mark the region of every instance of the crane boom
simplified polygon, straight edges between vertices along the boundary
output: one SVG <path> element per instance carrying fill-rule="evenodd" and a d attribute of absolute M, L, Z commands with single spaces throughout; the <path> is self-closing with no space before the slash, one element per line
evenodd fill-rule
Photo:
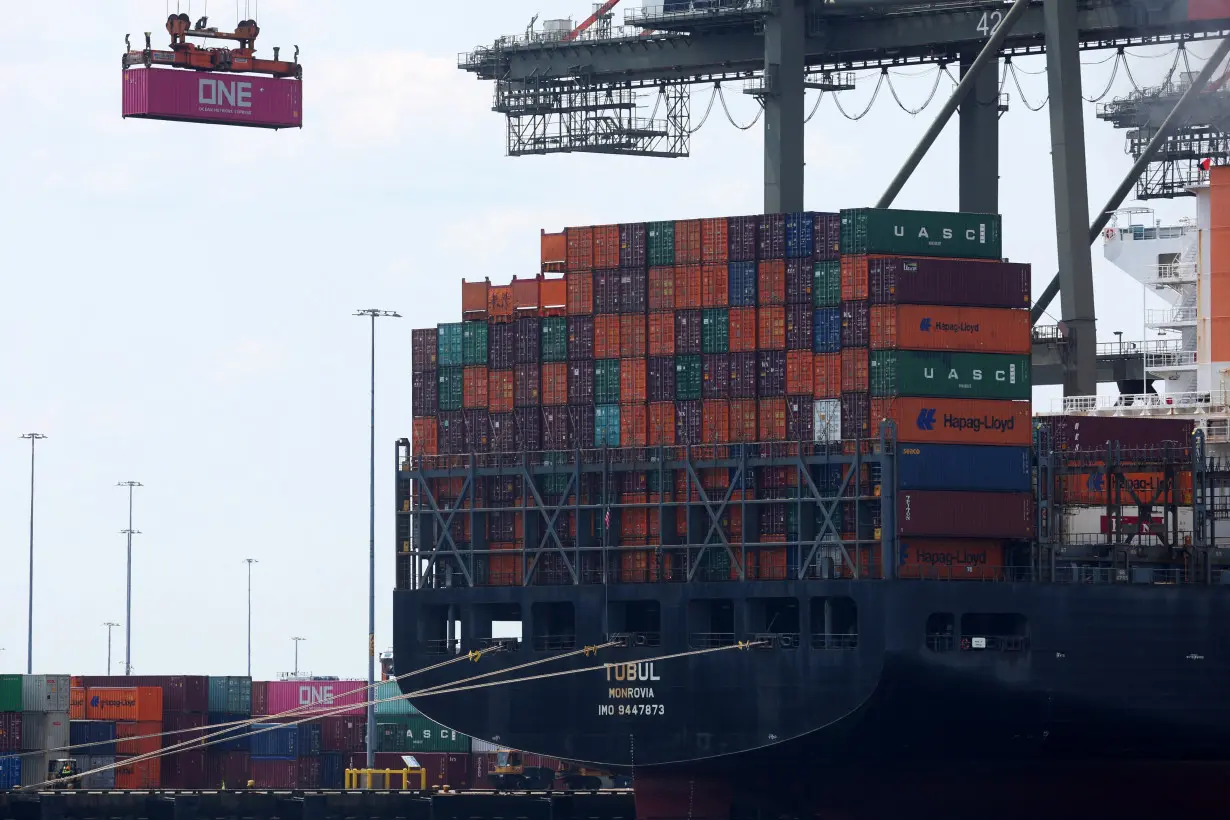
<path fill-rule="evenodd" d="M 611 11 L 621 0 L 606 0 L 594 13 L 563 38 L 562 42 L 570 42 L 574 40 L 587 30 L 600 18 Z"/>

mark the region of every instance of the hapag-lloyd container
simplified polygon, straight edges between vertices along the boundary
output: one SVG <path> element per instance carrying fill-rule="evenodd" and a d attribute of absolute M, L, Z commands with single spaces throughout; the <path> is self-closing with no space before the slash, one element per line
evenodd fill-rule
<path fill-rule="evenodd" d="M 907 305 L 893 306 L 875 305 L 870 308 L 870 346 L 874 349 L 946 350 L 1030 354 L 1032 347 L 1031 325 L 1028 311 L 1010 309 Z"/>
<path fill-rule="evenodd" d="M 71 692 L 70 675 L 27 675 L 22 677 L 22 710 L 29 712 L 67 712 L 70 708 Z"/>
<path fill-rule="evenodd" d="M 870 366 L 871 392 L 873 396 L 892 396 L 897 395 L 1026 400 L 1031 399 L 1030 356 L 1023 354 L 997 354 L 970 352 L 897 350 L 879 350 L 872 353 Z"/>
<path fill-rule="evenodd" d="M 995 400 L 954 399 L 900 397 L 873 399 L 871 403 L 871 437 L 878 436 L 881 419 L 893 419 L 896 424 L 898 441 L 905 443 L 955 444 L 977 444 L 1027 446 L 1032 442 L 1031 403 Z"/>
<path fill-rule="evenodd" d="M 862 208 L 841 211 L 841 254 L 846 255 L 873 253 L 936 256 L 958 258 L 998 259 L 1002 258 L 1001 217 L 996 214 L 986 214 Z"/>
<path fill-rule="evenodd" d="M 137 686 L 133 687 L 88 687 L 86 694 L 86 717 L 91 720 L 141 721 L 161 721 L 163 717 L 163 690 L 155 686 Z"/>
<path fill-rule="evenodd" d="M 898 488 L 905 490 L 952 490 L 1006 492 L 1027 492 L 1031 490 L 1032 468 L 1031 447 L 975 445 L 908 444 L 897 447 Z"/>
<path fill-rule="evenodd" d="M 276 129 L 302 126 L 302 81 L 229 73 L 147 68 L 124 70 L 122 77 L 123 104 L 122 115 L 126 117 L 257 127 Z"/>
<path fill-rule="evenodd" d="M 268 705 L 270 714 L 278 714 L 302 707 L 307 707 L 300 714 L 309 714 L 327 712 L 344 715 L 361 715 L 365 713 L 365 704 L 367 700 L 366 683 L 360 680 L 341 680 L 337 681 L 273 681 L 268 684 Z M 354 704 L 343 711 L 333 711 Z"/>
<path fill-rule="evenodd" d="M 990 260 L 951 259 L 930 257 L 864 256 L 869 282 L 869 298 L 872 303 L 887 304 L 935 304 L 1011 308 L 1027 308 L 1031 299 L 1031 265 L 1024 263 L 1013 263 Z"/>
<path fill-rule="evenodd" d="M 1004 547 L 1001 541 L 982 539 L 911 538 L 903 538 L 899 543 L 897 576 L 901 578 L 912 578 L 950 580 L 984 580 L 1000 577 L 1004 566 Z"/>
<path fill-rule="evenodd" d="M 1035 507 L 1032 492 L 1007 493 L 953 491 L 906 491 L 899 492 L 897 507 L 898 534 L 905 536 L 936 536 L 1025 539 L 1032 537 L 1035 529 Z"/>

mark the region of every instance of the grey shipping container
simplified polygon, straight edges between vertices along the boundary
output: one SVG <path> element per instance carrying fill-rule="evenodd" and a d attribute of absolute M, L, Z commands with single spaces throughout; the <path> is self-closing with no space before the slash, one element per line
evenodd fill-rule
<path fill-rule="evenodd" d="M 31 712 L 67 712 L 70 707 L 70 675 L 26 675 L 22 677 L 22 711 Z"/>
<path fill-rule="evenodd" d="M 21 786 L 26 787 L 35 786 L 48 781 L 48 769 L 49 763 L 53 756 L 46 753 L 23 755 L 21 773 Z"/>
<path fill-rule="evenodd" d="M 107 791 L 115 789 L 115 768 L 108 768 L 115 764 L 115 756 L 81 755 L 73 755 L 73 759 L 77 762 L 80 771 L 86 772 L 103 769 L 82 778 L 81 785 L 86 790 Z"/>
<path fill-rule="evenodd" d="M 22 746 L 29 751 L 64 749 L 70 745 L 70 721 L 69 714 L 67 710 L 59 712 L 22 712 Z"/>
<path fill-rule="evenodd" d="M 841 211 L 841 251 L 843 255 L 874 253 L 962 258 L 1000 259 L 1002 254 L 1001 217 L 996 214 L 986 214 L 862 208 Z"/>

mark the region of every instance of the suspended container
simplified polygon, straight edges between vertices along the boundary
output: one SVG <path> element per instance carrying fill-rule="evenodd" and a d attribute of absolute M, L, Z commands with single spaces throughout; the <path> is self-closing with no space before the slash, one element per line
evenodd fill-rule
<path fill-rule="evenodd" d="M 124 71 L 122 77 L 122 117 L 277 129 L 302 127 L 302 80 L 287 78 L 283 79 L 225 72 L 190 71 L 177 69 L 133 68 Z"/>

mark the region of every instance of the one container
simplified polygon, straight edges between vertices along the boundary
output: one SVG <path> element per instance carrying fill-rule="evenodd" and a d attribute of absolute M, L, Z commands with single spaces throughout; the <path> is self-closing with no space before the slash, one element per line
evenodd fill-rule
<path fill-rule="evenodd" d="M 221 713 L 212 713 L 206 716 L 207 725 L 203 735 L 204 740 L 210 744 L 207 748 L 220 752 L 241 751 L 247 753 L 250 749 L 253 726 L 246 716 Z M 187 733 L 184 740 L 197 736 L 196 731 Z"/>
<path fill-rule="evenodd" d="M 730 437 L 732 442 L 754 442 L 758 440 L 758 401 L 753 398 L 730 400 Z"/>
<path fill-rule="evenodd" d="M 723 217 L 721 218 L 710 218 L 701 220 L 701 234 L 702 262 L 709 263 L 727 263 L 729 250 L 728 219 Z"/>
<path fill-rule="evenodd" d="M 815 400 L 813 406 L 813 437 L 815 442 L 836 442 L 842 439 L 841 417 L 841 400 L 836 398 Z"/>
<path fill-rule="evenodd" d="M 70 690 L 70 707 L 69 705 L 70 718 L 74 720 L 85 720 L 85 694 L 86 690 L 82 687 L 72 687 Z M 433 433 L 432 440 L 432 446 L 434 447 L 435 441 L 435 437 Z M 416 428 L 415 435 L 419 434 Z"/>
<path fill-rule="evenodd" d="M 579 271 L 566 273 L 566 313 L 570 315 L 588 315 L 593 313 L 593 273 L 588 271 Z"/>
<path fill-rule="evenodd" d="M 898 446 L 897 475 L 899 489 L 907 490 L 955 490 L 995 492 L 1029 492 L 1032 485 L 1032 459 L 1030 447 L 966 445 L 910 444 Z"/>
<path fill-rule="evenodd" d="M 814 387 L 814 370 L 813 355 L 810 350 L 789 350 L 786 355 L 786 393 L 793 395 L 799 395 L 806 394 L 810 397 L 813 393 Z"/>
<path fill-rule="evenodd" d="M 210 676 L 209 681 L 209 712 L 225 712 L 235 714 L 252 714 L 252 682 L 250 677 L 232 676 Z"/>
<path fill-rule="evenodd" d="M 729 294 L 728 265 L 724 262 L 719 263 L 708 263 L 702 264 L 702 308 L 723 308 L 729 306 Z"/>
<path fill-rule="evenodd" d="M 339 680 L 335 681 L 275 681 L 269 683 L 268 690 L 270 714 L 279 714 L 304 707 L 298 714 L 306 715 L 326 711 L 333 712 L 344 707 L 349 707 L 335 714 L 356 715 L 365 714 L 365 704 L 367 699 L 366 682 L 359 680 Z"/>
<path fill-rule="evenodd" d="M 761 398 L 759 405 L 759 435 L 761 441 L 775 441 L 784 440 L 787 435 L 786 402 L 785 398 Z"/>
<path fill-rule="evenodd" d="M 870 340 L 870 312 L 868 303 L 861 301 L 843 301 L 841 311 L 841 347 L 867 347 Z"/>
<path fill-rule="evenodd" d="M 789 258 L 805 258 L 809 260 L 814 254 L 814 215 L 810 212 L 797 212 L 786 214 L 784 223 L 785 255 Z"/>
<path fill-rule="evenodd" d="M 878 349 L 898 348 L 920 350 L 946 350 L 1028 354 L 1033 349 L 1029 312 L 1022 310 L 933 306 L 871 306 L 871 347 Z"/>
<path fill-rule="evenodd" d="M 122 72 L 122 117 L 138 118 L 278 129 L 303 127 L 302 81 L 298 79 L 248 76 L 225 72 L 188 71 L 181 69 L 130 68 Z"/>
<path fill-rule="evenodd" d="M 541 320 L 541 362 L 562 362 L 567 360 L 567 319 L 563 317 L 548 317 Z"/>
<path fill-rule="evenodd" d="M 517 364 L 514 370 L 514 401 L 517 408 L 536 407 L 541 403 L 540 386 L 541 372 L 539 364 L 534 363 Z"/>
<path fill-rule="evenodd" d="M 490 370 L 488 376 L 489 380 L 488 393 L 488 410 L 494 413 L 511 413 L 515 407 L 514 372 L 510 370 Z"/>
<path fill-rule="evenodd" d="M 836 307 L 840 305 L 842 299 L 841 270 L 839 260 L 814 262 L 813 267 L 813 283 L 812 288 L 813 306 L 817 308 L 826 307 Z"/>
<path fill-rule="evenodd" d="M 674 310 L 674 267 L 654 267 L 649 269 L 648 276 L 648 290 L 647 307 L 649 311 L 669 311 Z"/>
<path fill-rule="evenodd" d="M 898 493 L 897 516 L 898 534 L 905 536 L 951 536 L 956 537 L 1029 539 L 1033 536 L 1035 529 L 1035 507 L 1032 492 L 1010 493 L 952 491 L 923 491 L 908 490 Z"/>
<path fill-rule="evenodd" d="M 675 302 L 674 306 L 676 310 L 697 309 L 702 308 L 702 267 L 698 264 L 685 264 L 679 263 L 674 268 L 674 290 Z"/>
<path fill-rule="evenodd" d="M 948 580 L 986 580 L 1002 577 L 1004 563 L 1004 546 L 1002 540 L 973 539 L 920 538 L 910 537 L 899 540 L 897 577 Z"/>
<path fill-rule="evenodd" d="M 440 412 L 448 412 L 461 410 L 464 402 L 464 369 L 459 367 L 441 367 L 437 372 L 437 405 Z"/>
<path fill-rule="evenodd" d="M 622 358 L 643 357 L 647 355 L 647 320 L 644 313 L 630 315 L 626 314 L 619 317 L 620 326 L 619 335 L 620 344 L 616 355 Z"/>
<path fill-rule="evenodd" d="M 565 229 L 566 245 L 566 266 L 569 271 L 579 271 L 590 270 L 594 267 L 593 262 L 593 227 L 570 227 Z"/>
<path fill-rule="evenodd" d="M 437 332 L 436 328 L 412 329 L 412 373 L 420 373 L 436 369 L 438 360 L 438 344 L 436 336 Z"/>
<path fill-rule="evenodd" d="M 569 367 L 592 370 L 592 363 L 585 362 L 559 363 L 548 363 L 541 365 L 541 405 L 564 405 L 569 403 Z"/>
<path fill-rule="evenodd" d="M 786 254 L 785 241 L 785 215 L 780 213 L 761 215 L 758 219 L 758 258 L 762 260 L 771 260 L 784 259 Z"/>
<path fill-rule="evenodd" d="M 625 358 L 620 361 L 620 381 L 619 394 L 622 402 L 647 402 L 647 360 L 643 358 Z"/>
<path fill-rule="evenodd" d="M 676 264 L 699 264 L 702 260 L 702 220 L 676 220 L 675 225 L 675 258 Z"/>
<path fill-rule="evenodd" d="M 345 775 L 349 755 L 344 753 L 326 752 L 321 755 L 320 760 L 321 775 L 320 780 L 320 788 L 328 790 L 342 790 L 345 785 Z"/>
<path fill-rule="evenodd" d="M 786 436 L 787 440 L 799 442 L 812 442 L 814 434 L 814 401 L 810 395 L 804 396 L 787 396 L 786 403 L 786 419 L 787 425 Z"/>
<path fill-rule="evenodd" d="M 811 351 L 814 343 L 814 330 L 813 309 L 810 302 L 804 303 L 788 304 L 785 309 L 785 345 L 788 350 Z"/>
<path fill-rule="evenodd" d="M 674 401 L 676 389 L 675 384 L 675 364 L 674 357 L 666 356 L 648 358 L 646 386 L 648 402 L 661 402 Z"/>
<path fill-rule="evenodd" d="M 9 756 L 5 757 L 0 757 L 0 791 L 14 789 L 21 785 L 22 762 L 23 758 L 16 756 Z"/>
<path fill-rule="evenodd" d="M 161 786 L 165 789 L 174 790 L 193 790 L 209 787 L 206 749 L 197 749 L 176 752 L 163 758 L 160 775 Z"/>
<path fill-rule="evenodd" d="M 839 398 L 842 391 L 842 358 L 840 353 L 813 354 L 813 387 L 814 395 L 819 399 L 834 399 Z"/>
<path fill-rule="evenodd" d="M 703 372 L 701 355 L 685 355 L 675 357 L 675 369 L 676 399 L 680 401 L 698 400 L 702 398 Z"/>
<path fill-rule="evenodd" d="M 730 353 L 747 352 L 753 352 L 757 349 L 758 341 L 758 316 L 756 307 L 742 307 L 728 309 L 729 343 L 729 349 Z"/>
<path fill-rule="evenodd" d="M 454 367 L 461 367 L 463 363 L 462 323 L 444 323 L 437 326 L 438 359 L 437 368 Z"/>
<path fill-rule="evenodd" d="M 541 320 L 536 317 L 520 317 L 514 323 L 516 363 L 540 363 L 540 354 Z"/>
<path fill-rule="evenodd" d="M 838 353 L 841 347 L 842 329 L 842 312 L 840 307 L 814 309 L 813 314 L 813 353 Z"/>
<path fill-rule="evenodd" d="M 377 726 L 377 747 L 379 752 L 456 752 L 468 754 L 470 750 L 470 737 L 433 722 L 420 715 L 402 717 L 386 722 L 380 722 Z"/>
<path fill-rule="evenodd" d="M 653 446 L 665 446 L 674 445 L 676 441 L 676 422 L 675 405 L 673 401 L 664 401 L 662 402 L 653 402 L 648 405 L 648 445 Z"/>
<path fill-rule="evenodd" d="M 761 261 L 758 266 L 758 305 L 784 305 L 786 300 L 786 290 L 785 261 L 779 258 Z"/>
<path fill-rule="evenodd" d="M 598 268 L 617 268 L 619 264 L 619 229 L 617 225 L 593 226 L 593 267 Z"/>
<path fill-rule="evenodd" d="M 595 398 L 596 374 L 599 369 L 603 369 L 605 374 L 606 367 L 603 362 L 613 361 L 610 359 L 601 359 L 591 362 L 573 362 L 568 365 L 566 382 L 567 394 L 567 403 L 573 405 L 585 405 L 592 404 Z M 616 385 L 618 382 L 618 373 L 615 373 Z"/>
<path fill-rule="evenodd" d="M 648 445 L 648 422 L 647 405 L 642 401 L 636 402 L 626 402 L 620 405 L 620 442 L 622 447 L 643 447 Z"/>
<path fill-rule="evenodd" d="M 22 712 L 23 700 L 23 676 L 18 674 L 5 674 L 0 676 L 0 712 Z"/>
<path fill-rule="evenodd" d="M 892 396 L 896 395 L 1026 400 L 1031 398 L 1030 356 L 1017 354 L 996 354 L 940 351 L 878 350 L 871 355 L 871 393 L 876 396 Z"/>
<path fill-rule="evenodd" d="M 673 356 L 675 352 L 675 317 L 673 311 L 658 311 L 647 314 L 647 352 L 649 356 Z"/>
<path fill-rule="evenodd" d="M 1023 309 L 1029 307 L 1031 298 L 1031 268 L 1029 264 L 1003 262 L 996 260 L 981 260 L 888 256 L 861 257 L 867 266 L 868 287 L 870 302 L 880 304 L 926 304 Z"/>
<path fill-rule="evenodd" d="M 815 264 L 810 257 L 803 259 L 787 259 L 786 264 L 786 304 L 796 304 L 813 305 L 813 290 L 815 275 L 814 270 Z"/>
<path fill-rule="evenodd" d="M 234 788 L 236 784 L 246 784 L 251 777 L 251 765 L 249 752 L 214 752 L 211 747 L 207 752 L 206 762 L 208 786 L 212 788 L 222 788 L 224 783 L 226 788 Z"/>
<path fill-rule="evenodd" d="M 841 397 L 841 410 L 842 440 L 868 440 L 872 434 L 871 415 L 871 400 L 868 393 L 856 392 L 854 393 L 843 393 Z"/>
<path fill-rule="evenodd" d="M 608 270 L 598 270 L 594 272 L 594 311 L 595 315 L 604 314 L 618 314 L 620 310 L 620 289 L 619 272 L 616 268 Z"/>
<path fill-rule="evenodd" d="M 523 449 L 532 452 L 542 449 L 542 416 L 538 407 L 517 409 L 514 414 L 517 431 L 517 446 L 513 449 Z"/>
<path fill-rule="evenodd" d="M 729 397 L 730 381 L 730 357 L 726 354 L 717 354 L 702 356 L 702 399 L 725 399 Z"/>
<path fill-rule="evenodd" d="M 757 393 L 760 398 L 784 396 L 786 389 L 786 355 L 784 351 L 778 351 L 762 350 L 758 355 Z"/>
<path fill-rule="evenodd" d="M 630 223 L 619 225 L 619 240 L 620 244 L 619 263 L 620 268 L 645 268 L 647 264 L 647 229 L 645 223 Z"/>
<path fill-rule="evenodd" d="M 155 686 L 139 686 L 122 688 L 88 687 L 86 695 L 86 717 L 91 720 L 142 721 L 161 721 L 163 716 L 163 690 Z"/>
<path fill-rule="evenodd" d="M 465 452 L 471 453 L 490 452 L 490 431 L 489 412 L 484 409 L 465 410 L 464 420 Z"/>
<path fill-rule="evenodd" d="M 439 411 L 438 400 L 438 372 L 433 370 L 425 372 L 412 374 L 412 412 L 414 416 L 426 417 L 435 415 Z"/>
<path fill-rule="evenodd" d="M 485 409 L 489 403 L 488 389 L 489 385 L 489 373 L 488 368 L 481 366 L 463 367 L 463 409 L 469 410 L 476 409 Z"/>
<path fill-rule="evenodd" d="M 759 350 L 783 350 L 786 346 L 786 319 L 784 306 L 763 306 L 757 309 L 758 325 L 757 341 Z"/>
<path fill-rule="evenodd" d="M 856 348 L 843 348 L 840 355 L 841 365 L 841 391 L 846 392 L 864 392 L 869 390 L 869 352 L 867 348 Z"/>
<path fill-rule="evenodd" d="M 704 443 L 709 444 L 725 443 L 729 441 L 729 429 L 730 415 L 729 402 L 722 400 L 703 400 L 702 405 L 702 439 Z"/>
<path fill-rule="evenodd" d="M 310 724 L 284 725 L 272 723 L 256 723 L 249 728 L 250 736 L 248 740 L 251 753 L 255 757 L 282 757 L 293 758 L 300 755 L 300 729 Z"/>
<path fill-rule="evenodd" d="M 899 397 L 873 399 L 872 406 L 873 431 L 877 434 L 880 419 L 892 419 L 896 424 L 898 442 L 941 444 L 981 444 L 1011 446 L 1027 446 L 1032 442 L 1031 403 L 998 400 Z"/>
<path fill-rule="evenodd" d="M 675 355 L 693 355 L 702 353 L 702 310 L 678 310 L 675 315 Z"/>
<path fill-rule="evenodd" d="M 728 257 L 729 262 L 743 262 L 756 260 L 758 251 L 757 247 L 758 217 L 754 216 L 738 216 L 727 219 Z"/>
<path fill-rule="evenodd" d="M 22 711 L 33 712 L 67 712 L 70 708 L 71 692 L 70 675 L 30 675 L 22 676 Z"/>
<path fill-rule="evenodd" d="M 21 767 L 20 771 L 21 781 L 20 785 L 24 787 L 35 786 L 45 782 L 48 778 L 49 765 L 52 759 L 59 756 L 46 753 L 35 753 L 21 756 Z"/>
<path fill-rule="evenodd" d="M 441 412 L 438 417 L 438 449 L 441 454 L 457 454 L 465 452 L 465 445 L 464 418 L 461 412 Z"/>
<path fill-rule="evenodd" d="M 841 219 L 839 213 L 814 213 L 813 217 L 814 227 L 814 252 L 816 261 L 834 261 L 838 260 L 840 253 Z"/>
<path fill-rule="evenodd" d="M 758 354 L 751 352 L 730 354 L 730 384 L 727 395 L 732 399 L 755 399 L 757 394 Z"/>
<path fill-rule="evenodd" d="M 842 255 L 875 253 L 963 258 L 1002 259 L 1001 236 L 1001 219 L 999 215 L 967 213 L 862 208 L 841 211 L 841 251 Z"/>
<path fill-rule="evenodd" d="M 728 299 L 730 307 L 748 307 L 755 306 L 757 297 L 757 266 L 755 261 L 730 261 L 728 265 Z"/>
<path fill-rule="evenodd" d="M 78 764 L 80 771 L 84 772 L 91 771 L 96 772 L 83 777 L 81 781 L 82 788 L 86 790 L 110 791 L 115 789 L 115 771 L 113 767 L 115 763 L 115 755 L 80 755 L 74 754 L 73 758 Z"/>
<path fill-rule="evenodd" d="M 692 400 L 675 402 L 675 430 L 676 442 L 681 445 L 694 445 L 703 443 L 703 406 L 700 400 Z"/>
<path fill-rule="evenodd" d="M 491 434 L 491 452 L 515 452 L 521 449 L 519 432 L 515 414 L 511 412 L 490 414 Z"/>
<path fill-rule="evenodd" d="M 1189 446 L 1194 429 L 1194 419 L 1066 415 L 1038 416 L 1034 421 L 1043 427 L 1053 449 L 1059 451 L 1101 451 L 1106 449 L 1108 442 L 1116 442 L 1125 449 L 1160 448 L 1167 442 L 1173 442 L 1181 446 Z"/>

